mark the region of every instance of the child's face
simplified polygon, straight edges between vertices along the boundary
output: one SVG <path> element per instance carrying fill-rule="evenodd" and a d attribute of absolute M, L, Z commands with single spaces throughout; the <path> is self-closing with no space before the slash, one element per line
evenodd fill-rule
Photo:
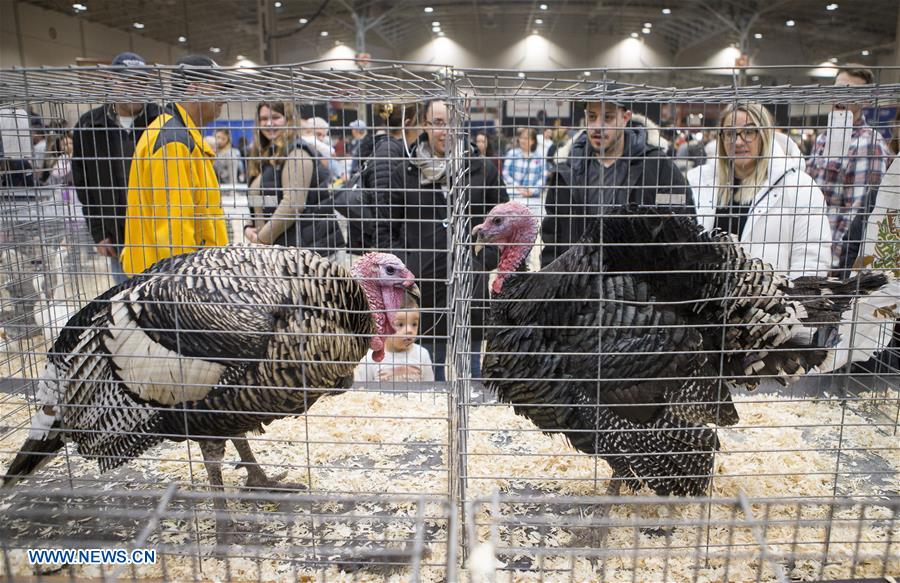
<path fill-rule="evenodd" d="M 396 333 L 386 340 L 386 350 L 393 352 L 404 352 L 408 350 L 415 341 L 418 332 L 419 320 L 419 312 L 414 310 L 396 312 L 393 319 L 393 323 Z"/>

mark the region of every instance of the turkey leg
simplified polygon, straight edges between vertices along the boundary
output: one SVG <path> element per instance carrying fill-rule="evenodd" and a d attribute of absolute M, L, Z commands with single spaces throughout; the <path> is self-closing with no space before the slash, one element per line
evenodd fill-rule
<path fill-rule="evenodd" d="M 214 494 L 213 505 L 215 513 L 217 544 L 222 545 L 228 545 L 234 542 L 234 536 L 236 532 L 236 526 L 230 515 L 226 501 L 221 495 L 224 491 L 224 487 L 221 467 L 224 457 L 226 440 L 198 440 L 199 446 L 204 458 L 204 464 L 208 477 L 211 489 Z"/>
<path fill-rule="evenodd" d="M 609 533 L 609 527 L 604 525 L 594 532 L 592 543 L 593 548 L 599 549 L 604 547 Z M 615 473 L 610 477 L 610 482 L 604 495 L 608 497 L 615 497 L 620 495 L 622 486 L 622 481 Z M 595 520 L 604 521 L 608 518 L 612 505 L 610 504 L 596 505 L 593 516 Z"/>
<path fill-rule="evenodd" d="M 283 492 L 301 490 L 307 489 L 306 485 L 302 484 L 287 483 L 279 481 L 286 475 L 286 471 L 279 474 L 273 478 L 269 478 L 260 466 L 253 453 L 246 437 L 231 438 L 231 440 L 241 459 L 240 464 L 246 468 L 247 474 L 247 479 L 245 483 L 245 489 L 252 490 L 269 490 L 279 492 Z"/>

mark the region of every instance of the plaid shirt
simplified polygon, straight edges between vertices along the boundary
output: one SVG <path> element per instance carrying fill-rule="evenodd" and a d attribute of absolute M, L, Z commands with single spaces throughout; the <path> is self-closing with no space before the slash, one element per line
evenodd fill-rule
<path fill-rule="evenodd" d="M 829 211 L 829 221 L 832 229 L 833 245 L 833 256 L 836 264 L 840 264 L 842 249 L 841 242 L 850 224 L 851 215 L 865 208 L 867 193 L 878 188 L 892 156 L 882 136 L 867 124 L 864 115 L 854 124 L 849 149 L 846 156 L 839 158 L 828 158 L 824 156 L 827 139 L 827 132 L 820 133 L 806 170 L 821 188 Z"/>
<path fill-rule="evenodd" d="M 508 189 L 513 189 L 523 187 L 529 188 L 535 197 L 540 196 L 545 180 L 546 168 L 546 159 L 539 155 L 538 150 L 529 157 L 524 157 L 521 149 L 516 148 L 509 151 L 503 165 L 503 178 Z"/>

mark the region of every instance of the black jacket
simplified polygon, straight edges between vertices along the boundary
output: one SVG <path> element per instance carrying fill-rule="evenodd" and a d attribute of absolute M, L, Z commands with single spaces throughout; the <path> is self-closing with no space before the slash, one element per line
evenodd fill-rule
<path fill-rule="evenodd" d="M 683 175 L 659 147 L 647 143 L 645 130 L 637 126 L 630 126 L 625 131 L 625 148 L 623 159 L 627 160 L 628 173 L 625 185 L 621 187 L 602 188 L 603 165 L 599 158 L 595 156 L 586 132 L 576 140 L 566 161 L 559 164 L 549 179 L 545 203 L 546 216 L 542 226 L 543 250 L 540 263 L 545 266 L 567 250 L 569 244 L 577 242 L 585 230 L 589 218 L 603 213 L 603 209 L 628 204 L 671 207 L 673 212 L 695 214 L 695 208 L 691 190 Z"/>
<path fill-rule="evenodd" d="M 366 145 L 359 168 L 353 173 L 345 186 L 334 193 L 328 204 L 348 220 L 348 235 L 347 246 L 351 253 L 360 255 L 368 251 L 378 249 L 390 249 L 398 246 L 398 242 L 392 242 L 389 222 L 379 222 L 379 192 L 389 198 L 392 177 L 407 161 L 406 150 L 402 141 L 387 134 L 380 134 L 370 139 L 368 134 L 362 141 L 362 145 Z M 384 213 L 384 218 L 389 219 L 389 213 Z"/>
<path fill-rule="evenodd" d="M 128 179 L 134 149 L 144 130 L 163 111 L 154 104 L 147 104 L 141 114 L 134 118 L 134 123 L 131 129 L 119 127 L 111 105 L 100 106 L 84 114 L 73 129 L 73 178 L 77 193 L 93 239 L 98 243 L 107 238 L 120 245 L 124 243 L 125 221 Z"/>
<path fill-rule="evenodd" d="M 390 251 L 398 256 L 415 275 L 422 294 L 420 333 L 425 336 L 437 336 L 436 342 L 443 342 L 442 336 L 447 335 L 448 285 L 448 256 L 450 252 L 450 229 L 463 229 L 456 239 L 469 242 L 473 225 L 481 223 L 492 207 L 508 200 L 506 188 L 494 166 L 483 159 L 473 147 L 469 155 L 459 159 L 463 166 L 458 172 L 461 180 L 457 193 L 462 200 L 449 200 L 446 192 L 438 184 L 421 184 L 419 168 L 413 163 L 418 147 L 426 138 L 424 133 L 413 147 L 411 157 L 392 174 L 389 191 L 379 191 L 379 221 L 387 223 L 387 229 L 383 229 L 394 243 Z M 471 322 L 459 322 L 463 326 L 472 326 L 472 338 L 479 341 L 486 312 L 487 277 L 475 276 Z M 475 264 L 470 269 L 475 272 L 486 272 L 496 267 L 499 257 L 496 249 L 486 248 L 481 256 L 474 257 Z M 448 211 L 451 207 L 453 215 L 448 220 Z"/>

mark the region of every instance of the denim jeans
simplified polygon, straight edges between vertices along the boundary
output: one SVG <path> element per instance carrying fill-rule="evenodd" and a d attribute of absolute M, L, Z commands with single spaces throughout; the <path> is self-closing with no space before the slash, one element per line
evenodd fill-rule
<path fill-rule="evenodd" d="M 107 257 L 109 273 L 114 286 L 125 282 L 128 278 L 123 269 L 120 261 L 118 257 Z"/>

